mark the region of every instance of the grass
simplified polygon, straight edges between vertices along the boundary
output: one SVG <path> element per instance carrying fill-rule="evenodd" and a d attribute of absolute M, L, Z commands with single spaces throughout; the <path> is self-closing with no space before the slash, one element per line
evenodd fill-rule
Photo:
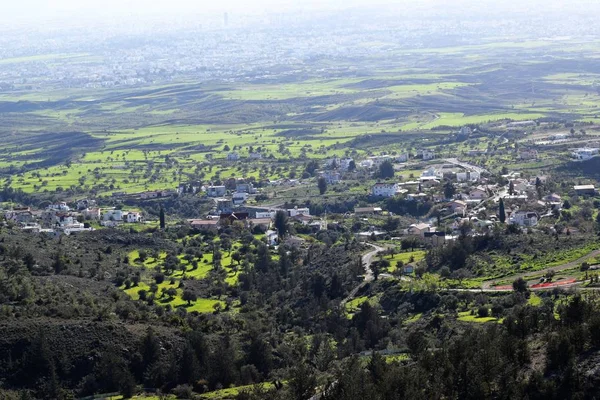
<path fill-rule="evenodd" d="M 542 303 L 542 299 L 534 293 L 532 291 L 528 300 L 528 305 L 536 307 L 541 305 Z"/>
<path fill-rule="evenodd" d="M 257 386 L 261 386 L 265 389 L 270 389 L 275 386 L 271 382 L 261 383 L 262 384 L 240 386 L 236 387 L 222 389 L 202 394 L 199 396 L 201 399 L 214 400 L 224 400 L 233 398 L 241 392 L 245 390 L 250 391 Z"/>
<path fill-rule="evenodd" d="M 498 319 L 493 317 L 480 317 L 476 315 L 472 315 L 470 311 L 467 311 L 463 312 L 459 312 L 458 314 L 458 318 L 456 318 L 460 321 L 466 322 L 485 323 L 489 322 L 498 321 Z"/>
<path fill-rule="evenodd" d="M 417 251 L 398 253 L 391 257 L 385 257 L 391 264 L 387 271 L 390 273 L 394 272 L 397 268 L 397 264 L 399 261 L 406 265 L 410 263 L 411 257 L 413 260 L 413 262 L 418 262 L 424 259 L 427 252 L 423 250 L 417 250 Z"/>
<path fill-rule="evenodd" d="M 403 322 L 406 324 L 411 324 L 416 322 L 420 320 L 421 319 L 423 314 L 422 313 L 418 313 L 410 317 Z"/>

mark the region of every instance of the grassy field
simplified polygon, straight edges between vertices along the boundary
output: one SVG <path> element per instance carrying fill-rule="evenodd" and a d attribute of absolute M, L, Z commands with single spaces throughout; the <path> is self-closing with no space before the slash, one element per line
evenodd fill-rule
<path fill-rule="evenodd" d="M 464 125 L 485 125 L 489 122 L 525 121 L 548 117 L 568 119 L 595 120 L 600 97 L 595 89 L 600 77 L 592 64 L 581 62 L 577 71 L 548 74 L 553 66 L 583 51 L 588 56 L 600 51 L 599 43 L 572 40 L 571 44 L 526 40 L 478 45 L 424 49 L 396 55 L 408 65 L 370 67 L 366 76 L 350 76 L 298 78 L 285 83 L 219 83 L 203 84 L 184 78 L 177 82 L 129 88 L 95 89 L 20 89 L 0 94 L 0 102 L 4 102 L 6 127 L 17 130 L 18 136 L 7 136 L 0 154 L 0 169 L 4 169 L 4 184 L 32 193 L 64 193 L 69 190 L 92 191 L 104 196 L 119 190 L 127 193 L 173 188 L 183 179 L 219 180 L 231 177 L 254 177 L 258 179 L 282 179 L 301 172 L 306 159 L 321 159 L 335 155 L 359 157 L 379 152 L 398 152 L 437 145 L 427 137 L 444 137 Z M 22 66 L 38 62 L 65 63 L 88 62 L 90 55 L 75 53 L 3 59 L 0 63 Z M 257 149 L 263 154 L 263 160 L 226 162 L 226 154 L 235 149 L 243 158 Z M 512 168 L 546 168 L 555 164 L 554 158 L 526 165 L 512 158 L 507 164 Z M 508 54 L 515 58 L 515 49 L 526 49 L 529 55 L 519 55 L 513 66 L 500 64 Z M 540 62 L 529 58 L 550 51 L 557 53 L 557 60 Z M 466 149 L 457 143 L 447 154 Z M 367 137 L 368 147 L 359 140 Z"/>

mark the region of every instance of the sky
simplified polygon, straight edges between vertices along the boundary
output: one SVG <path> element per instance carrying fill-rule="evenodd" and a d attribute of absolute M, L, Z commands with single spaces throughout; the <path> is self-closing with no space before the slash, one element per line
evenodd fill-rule
<path fill-rule="evenodd" d="M 359 5 L 388 3 L 393 0 L 2 0 L 3 4 L 0 8 L 0 21 L 17 21 L 22 22 L 63 19 L 85 14 L 99 18 L 104 18 L 110 15 L 126 15 L 155 14 L 172 15 L 221 13 L 226 12 L 248 13 L 283 12 L 299 9 L 333 9 L 346 8 Z"/>
<path fill-rule="evenodd" d="M 46 21 L 76 22 L 83 18 L 102 23 L 116 18 L 129 17 L 139 19 L 145 16 L 183 17 L 220 14 L 227 12 L 231 14 L 255 14 L 291 12 L 295 11 L 332 10 L 356 7 L 375 7 L 386 5 L 400 9 L 418 5 L 419 9 L 429 7 L 438 11 L 443 11 L 444 7 L 452 7 L 452 12 L 462 7 L 469 8 L 489 9 L 493 7 L 501 7 L 507 10 L 514 10 L 527 5 L 540 5 L 533 9 L 542 13 L 549 8 L 550 3 L 566 11 L 574 9 L 574 3 L 585 3 L 594 4 L 598 0 L 570 0 L 567 6 L 563 0 L 0 0 L 0 17 L 0 24 L 31 26 L 43 29 Z"/>

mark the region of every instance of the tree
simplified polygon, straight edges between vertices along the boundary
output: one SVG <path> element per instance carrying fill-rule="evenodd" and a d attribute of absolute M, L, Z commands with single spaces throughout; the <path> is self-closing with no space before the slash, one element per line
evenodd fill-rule
<path fill-rule="evenodd" d="M 287 214 L 284 210 L 280 210 L 276 212 L 274 222 L 275 228 L 277 229 L 279 237 L 281 238 L 285 236 L 287 232 L 287 225 L 288 219 Z"/>
<path fill-rule="evenodd" d="M 450 199 L 455 195 L 456 191 L 454 184 L 449 180 L 448 179 L 444 185 L 444 195 L 446 199 Z"/>
<path fill-rule="evenodd" d="M 196 301 L 197 299 L 197 295 L 193 292 L 189 290 L 186 290 L 183 292 L 182 299 L 188 303 L 188 306 L 190 306 L 192 301 Z"/>
<path fill-rule="evenodd" d="M 325 194 L 325 193 L 327 190 L 327 182 L 325 178 L 323 177 L 319 177 L 317 182 L 319 191 L 321 195 Z"/>
<path fill-rule="evenodd" d="M 348 165 L 348 171 L 351 172 L 355 170 L 356 170 L 356 164 L 354 160 L 351 160 Z"/>
<path fill-rule="evenodd" d="M 31 253 L 27 253 L 23 258 L 23 261 L 26 267 L 29 271 L 31 271 L 35 265 L 35 259 Z"/>
<path fill-rule="evenodd" d="M 161 205 L 159 217 L 160 223 L 160 229 L 163 230 L 165 229 L 165 213 L 163 208 Z"/>
<path fill-rule="evenodd" d="M 509 182 L 509 187 L 508 191 L 510 196 L 514 195 L 515 190 L 514 187 L 514 182 L 512 181 Z"/>
<path fill-rule="evenodd" d="M 382 179 L 390 178 L 394 177 L 395 172 L 394 169 L 393 164 L 388 159 L 380 164 L 378 172 L 378 177 Z"/>
<path fill-rule="evenodd" d="M 516 292 L 522 293 L 527 292 L 528 288 L 527 280 L 526 282 L 523 278 L 519 278 L 513 282 L 513 290 Z"/>
<path fill-rule="evenodd" d="M 498 214 L 500 222 L 504 224 L 506 220 L 506 215 L 504 202 L 502 198 L 501 198 L 499 202 L 499 209 Z"/>
<path fill-rule="evenodd" d="M 563 208 L 567 210 L 571 208 L 572 207 L 571 204 L 568 199 L 566 199 L 563 204 Z"/>

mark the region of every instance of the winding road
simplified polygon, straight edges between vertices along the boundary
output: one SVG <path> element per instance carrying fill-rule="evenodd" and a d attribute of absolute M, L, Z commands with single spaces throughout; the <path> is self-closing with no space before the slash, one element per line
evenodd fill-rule
<path fill-rule="evenodd" d="M 362 288 L 368 283 L 374 280 L 374 276 L 372 271 L 370 267 L 373 261 L 373 258 L 380 252 L 385 250 L 385 248 L 369 243 L 365 243 L 375 249 L 367 253 L 362 256 L 362 263 L 364 267 L 365 271 L 364 280 L 358 286 L 354 288 L 346 298 L 342 300 L 340 304 L 343 306 L 349 301 L 353 299 L 361 288 Z"/>

